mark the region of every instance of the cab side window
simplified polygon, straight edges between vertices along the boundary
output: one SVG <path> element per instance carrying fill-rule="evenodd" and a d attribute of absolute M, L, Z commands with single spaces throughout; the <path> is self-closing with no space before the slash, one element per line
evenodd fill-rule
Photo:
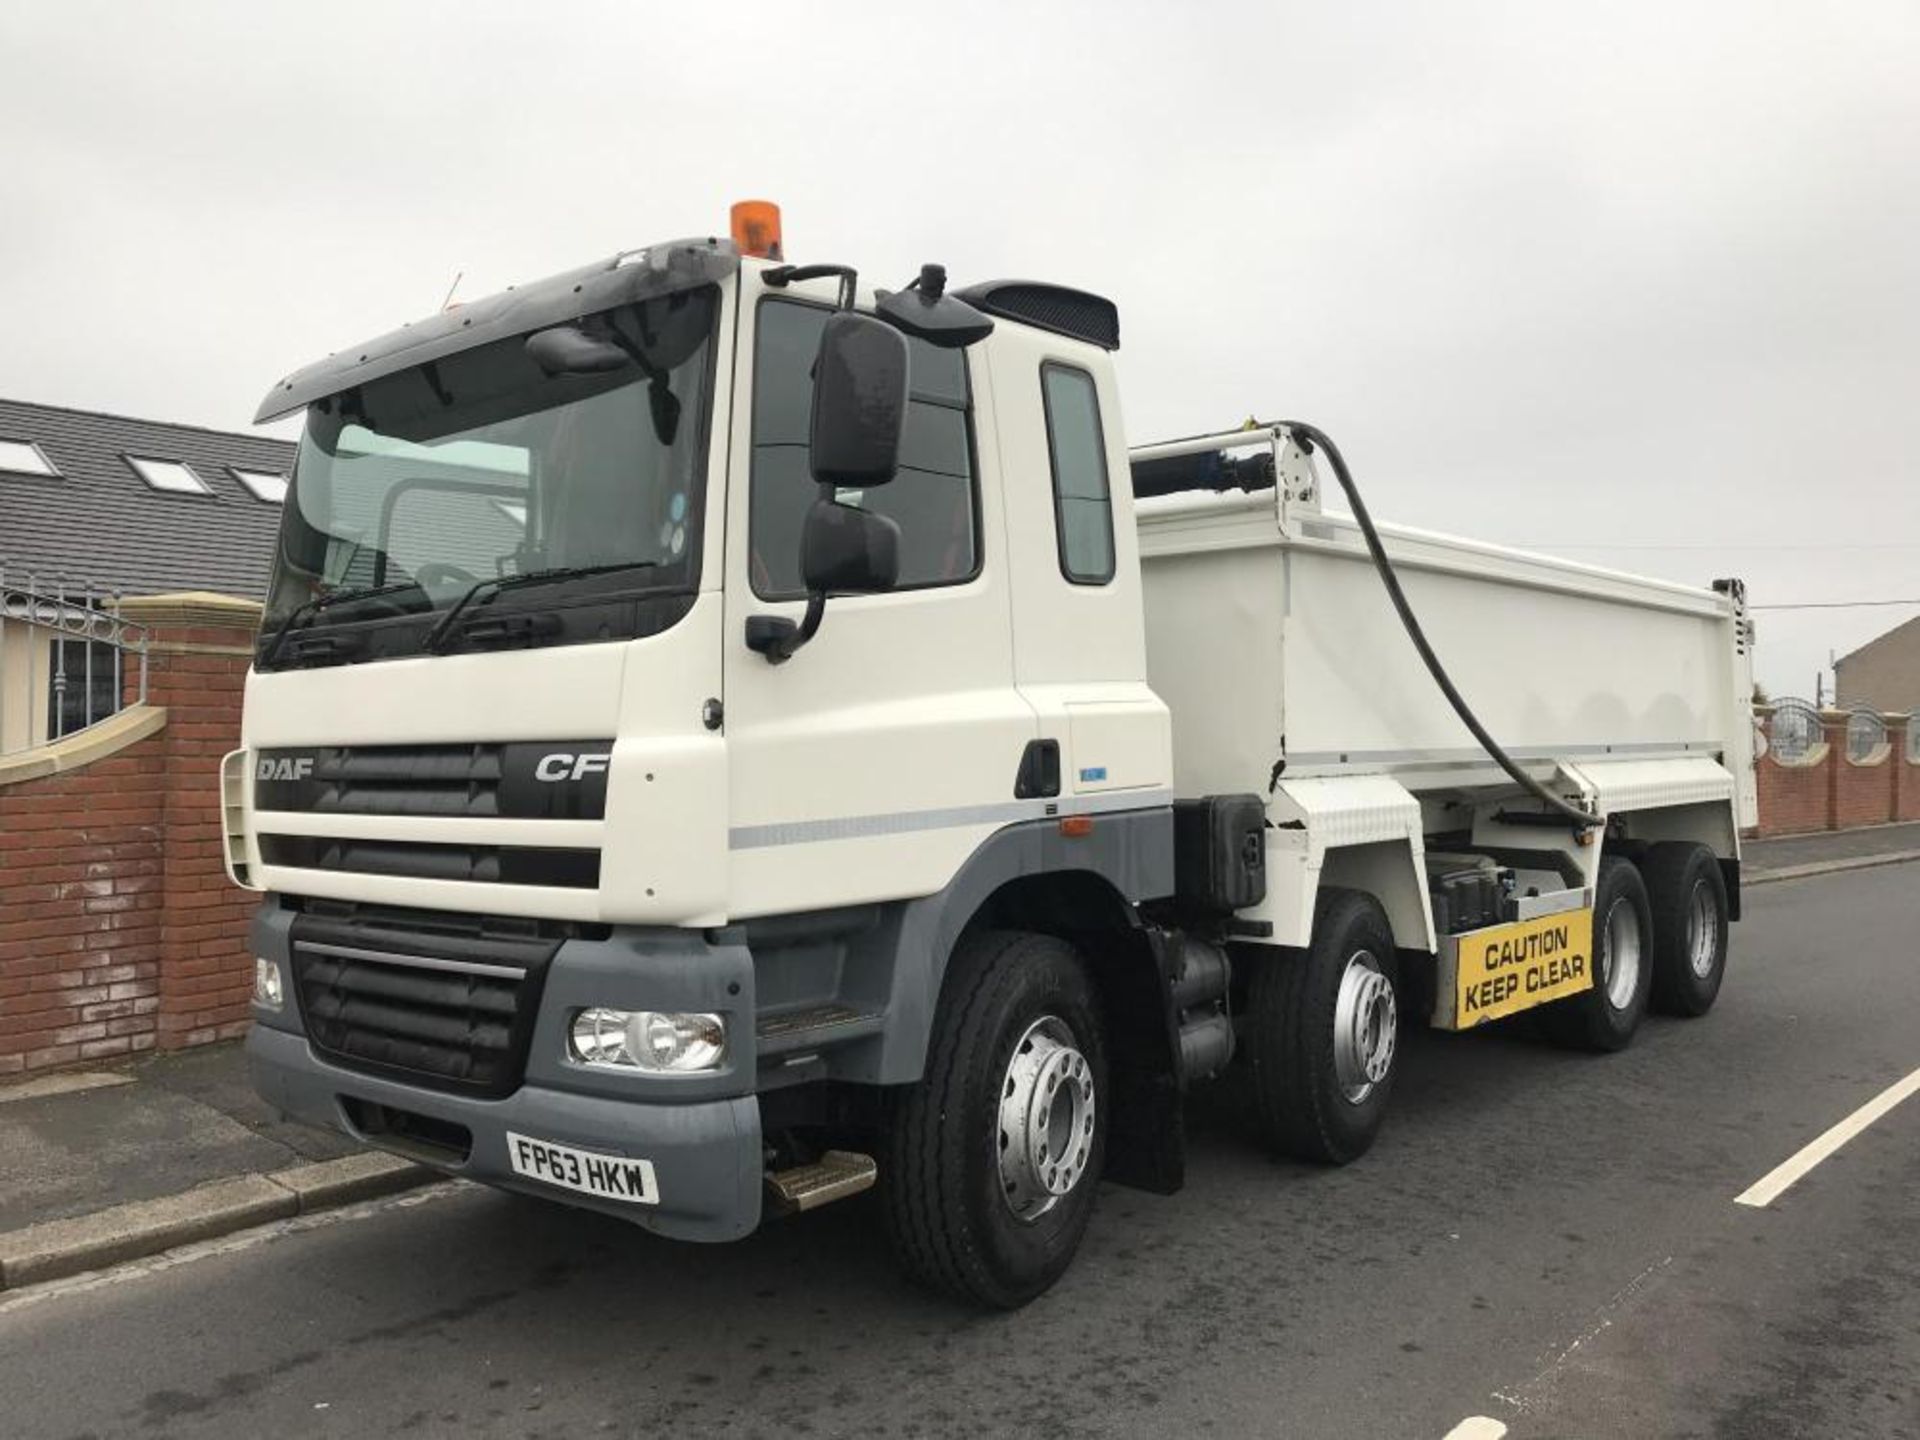
<path fill-rule="evenodd" d="M 1048 361 L 1040 369 L 1054 495 L 1059 558 L 1063 576 L 1074 584 L 1101 585 L 1113 580 L 1115 569 L 1112 511 L 1104 436 L 1095 381 L 1087 371 Z"/>
<path fill-rule="evenodd" d="M 971 430 L 970 395 L 963 355 L 908 338 L 910 393 L 897 476 L 891 483 L 861 492 L 841 491 L 838 499 L 895 520 L 901 530 L 899 590 L 962 583 L 979 574 L 979 509 Z M 761 301 L 757 318 L 749 505 L 750 580 L 755 594 L 769 600 L 801 598 L 800 535 L 805 514 L 817 493 L 807 465 L 815 351 L 831 309 L 798 301 L 769 299 Z"/>

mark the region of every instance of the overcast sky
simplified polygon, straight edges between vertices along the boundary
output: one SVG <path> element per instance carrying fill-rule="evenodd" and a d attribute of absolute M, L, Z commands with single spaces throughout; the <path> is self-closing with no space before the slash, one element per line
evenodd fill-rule
<path fill-rule="evenodd" d="M 457 271 L 467 298 L 653 240 L 724 229 L 730 200 L 761 195 L 782 203 L 790 259 L 846 261 L 895 284 L 937 259 L 961 282 L 1012 274 L 1058 280 L 1109 294 L 1121 305 L 1126 429 L 1134 443 L 1264 417 L 1308 417 L 1336 435 L 1381 516 L 1695 582 L 1742 574 L 1758 603 L 1920 597 L 1920 341 L 1920 5 L 1901 3 L 1134 5 L 532 4 L 116 5 L 7 0 L 0 18 L 0 395 L 242 430 L 267 386 L 293 366 L 436 309 Z M 1824 660 L 1919 612 L 1915 607 L 1761 613 L 1760 678 L 1775 693 L 1809 694 Z"/>

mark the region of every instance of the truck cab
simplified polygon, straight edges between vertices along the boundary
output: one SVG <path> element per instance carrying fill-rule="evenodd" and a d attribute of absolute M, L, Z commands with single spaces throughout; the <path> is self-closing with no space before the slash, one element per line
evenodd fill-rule
<path fill-rule="evenodd" d="M 807 1209 L 880 1183 L 896 1247 L 912 1272 L 986 1304 L 1018 1304 L 1045 1289 L 1073 1257 L 1099 1176 L 1162 1191 L 1181 1183 L 1180 1093 L 1243 1048 L 1261 965 L 1314 949 L 1317 881 L 1266 886 L 1268 861 L 1324 836 L 1251 739 L 1235 772 L 1176 798 L 1176 720 L 1197 740 L 1268 683 L 1263 654 L 1197 674 L 1206 620 L 1178 594 L 1152 620 L 1113 366 L 1119 320 L 1111 303 L 1064 286 L 1008 280 L 947 293 L 937 266 L 897 293 L 867 288 L 844 266 L 791 266 L 752 210 L 735 235 L 654 245 L 434 316 L 297 372 L 273 387 L 258 418 L 306 412 L 237 749 L 222 771 L 228 859 L 235 882 L 260 890 L 251 1062 L 258 1087 L 282 1109 L 458 1174 L 600 1210 L 676 1239 L 738 1239 L 770 1209 Z M 1329 1001 L 1352 1063 L 1378 1070 L 1351 1102 L 1369 1139 L 1410 991 L 1392 951 L 1440 954 L 1420 841 L 1471 788 L 1424 799 L 1395 781 L 1355 802 L 1315 789 L 1336 819 L 1406 798 L 1373 908 L 1398 925 L 1369 979 Z M 1576 835 L 1537 846 L 1590 909 L 1598 876 Z M 1507 805 L 1474 866 L 1526 851 L 1509 792 L 1487 789 L 1484 817 Z M 1156 649 L 1190 716 L 1149 685 L 1149 628 Z M 1303 497 L 1270 465 L 1282 516 Z M 1693 805 L 1732 803 L 1696 772 Z M 1368 869 L 1330 869 L 1364 891 Z"/>

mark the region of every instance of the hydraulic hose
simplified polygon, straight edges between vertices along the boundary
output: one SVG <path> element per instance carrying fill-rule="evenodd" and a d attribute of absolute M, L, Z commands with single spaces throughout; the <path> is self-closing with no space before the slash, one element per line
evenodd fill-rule
<path fill-rule="evenodd" d="M 1407 634 L 1439 689 L 1477 742 L 1522 789 L 1583 831 L 1599 825 L 1598 817 L 1554 794 L 1522 769 L 1496 741 L 1472 711 L 1442 665 L 1410 605 L 1365 504 L 1337 445 L 1319 428 L 1303 422 L 1287 421 L 1281 423 L 1293 436 L 1323 450 L 1350 505 L 1380 579 Z"/>

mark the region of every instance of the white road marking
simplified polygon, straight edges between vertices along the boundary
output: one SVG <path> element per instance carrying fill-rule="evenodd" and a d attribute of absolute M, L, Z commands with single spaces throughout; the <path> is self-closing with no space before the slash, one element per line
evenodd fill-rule
<path fill-rule="evenodd" d="M 1500 1440 L 1507 1432 L 1507 1426 L 1498 1420 L 1483 1416 L 1476 1416 L 1465 1419 L 1448 1432 L 1444 1440 Z"/>
<path fill-rule="evenodd" d="M 1819 1136 L 1737 1196 L 1733 1203 L 1756 1208 L 1765 1207 L 1875 1121 L 1920 1089 L 1920 1069 L 1916 1069 Z"/>
<path fill-rule="evenodd" d="M 1558 1381 L 1560 1371 L 1581 1349 L 1597 1339 L 1613 1325 L 1612 1315 L 1636 1300 L 1641 1290 L 1658 1277 L 1672 1264 L 1674 1258 L 1670 1255 L 1647 1266 L 1600 1307 L 1595 1322 L 1582 1333 L 1561 1348 L 1526 1382 L 1509 1390 L 1495 1390 L 1490 1393 L 1492 1398 L 1512 1407 L 1517 1414 L 1526 1415 L 1535 1409 Z"/>

